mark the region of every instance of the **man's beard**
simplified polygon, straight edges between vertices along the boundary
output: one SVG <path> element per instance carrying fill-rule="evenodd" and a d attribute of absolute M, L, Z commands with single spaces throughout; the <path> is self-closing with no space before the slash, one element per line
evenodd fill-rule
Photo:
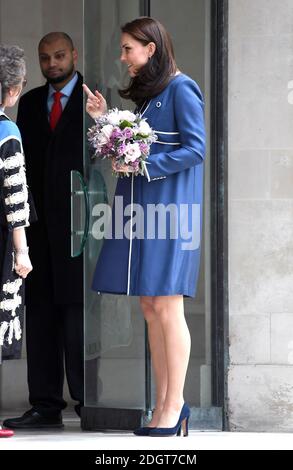
<path fill-rule="evenodd" d="M 48 83 L 52 84 L 56 84 L 60 83 L 64 81 L 73 74 L 74 70 L 74 66 L 72 63 L 72 67 L 65 73 L 57 77 L 53 77 L 47 76 L 44 72 L 43 74 L 46 79 L 47 79 Z"/>

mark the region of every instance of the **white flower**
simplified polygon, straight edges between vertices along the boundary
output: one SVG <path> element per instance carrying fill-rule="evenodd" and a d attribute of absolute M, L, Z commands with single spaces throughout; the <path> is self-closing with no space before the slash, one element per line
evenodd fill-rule
<path fill-rule="evenodd" d="M 134 122 L 136 119 L 136 115 L 133 113 L 127 110 L 123 111 L 119 111 L 119 117 L 121 121 L 123 121 L 125 120 L 129 122 Z"/>
<path fill-rule="evenodd" d="M 107 115 L 107 122 L 112 125 L 114 126 L 118 126 L 120 122 L 121 119 L 119 115 L 119 111 L 116 109 L 112 111 Z"/>
<path fill-rule="evenodd" d="M 126 147 L 124 154 L 125 154 L 125 163 L 127 164 L 136 160 L 141 156 L 141 153 L 140 148 L 138 143 L 135 143 L 131 144 L 127 144 Z"/>
<path fill-rule="evenodd" d="M 144 120 L 142 120 L 139 124 L 139 125 L 137 133 L 139 133 L 143 135 L 147 135 L 151 134 L 151 129 L 148 123 Z"/>
<path fill-rule="evenodd" d="M 112 134 L 114 127 L 113 125 L 108 124 L 104 126 L 103 127 L 101 130 L 102 135 L 109 140 Z"/>
<path fill-rule="evenodd" d="M 114 128 L 112 125 L 108 124 L 107 124 L 100 129 L 98 137 L 98 145 L 101 146 L 107 144 L 110 138 Z"/>

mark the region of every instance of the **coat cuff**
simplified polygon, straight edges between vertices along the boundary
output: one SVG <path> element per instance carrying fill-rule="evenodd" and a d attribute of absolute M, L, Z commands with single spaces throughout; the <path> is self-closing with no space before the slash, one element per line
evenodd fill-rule
<path fill-rule="evenodd" d="M 148 180 L 148 182 L 151 182 L 157 180 L 164 179 L 167 177 L 165 176 L 151 178 L 147 169 L 147 164 L 145 164 L 144 167 L 144 171 L 145 175 Z"/>

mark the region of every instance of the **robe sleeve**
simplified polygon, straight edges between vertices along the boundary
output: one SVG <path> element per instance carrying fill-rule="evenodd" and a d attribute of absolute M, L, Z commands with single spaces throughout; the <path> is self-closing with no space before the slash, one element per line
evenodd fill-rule
<path fill-rule="evenodd" d="M 204 106 L 200 90 L 194 81 L 187 80 L 180 83 L 174 91 L 174 109 L 177 126 L 179 134 L 180 148 L 174 151 L 154 153 L 150 155 L 146 161 L 146 176 L 149 182 L 153 180 L 161 179 L 178 172 L 182 171 L 198 164 L 202 163 L 205 155 L 205 136 L 204 113 Z"/>
<path fill-rule="evenodd" d="M 25 170 L 25 161 L 21 141 L 14 136 L 12 136 L 7 138 L 1 146 L 1 158 L 4 175 L 3 186 L 4 208 L 8 229 L 11 231 L 16 228 L 29 226 L 29 216 L 28 191 Z"/>

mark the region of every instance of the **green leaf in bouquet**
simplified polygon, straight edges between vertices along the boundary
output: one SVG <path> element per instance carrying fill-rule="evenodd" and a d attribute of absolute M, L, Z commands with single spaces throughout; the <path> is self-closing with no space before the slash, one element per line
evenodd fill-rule
<path fill-rule="evenodd" d="M 135 140 L 147 139 L 148 137 L 148 135 L 146 135 L 138 133 L 139 134 L 137 134 L 132 138 Z"/>
<path fill-rule="evenodd" d="M 126 120 L 125 120 L 121 122 L 119 126 L 120 128 L 120 129 L 124 130 L 127 127 L 134 127 L 134 124 Z"/>

